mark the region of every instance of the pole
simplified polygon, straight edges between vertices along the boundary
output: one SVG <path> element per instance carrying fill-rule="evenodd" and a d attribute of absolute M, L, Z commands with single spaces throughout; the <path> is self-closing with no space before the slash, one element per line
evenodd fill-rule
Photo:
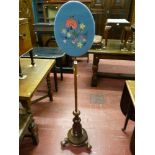
<path fill-rule="evenodd" d="M 75 112 L 79 111 L 78 110 L 77 97 L 77 61 L 75 57 L 74 62 L 74 85 L 75 99 Z"/>

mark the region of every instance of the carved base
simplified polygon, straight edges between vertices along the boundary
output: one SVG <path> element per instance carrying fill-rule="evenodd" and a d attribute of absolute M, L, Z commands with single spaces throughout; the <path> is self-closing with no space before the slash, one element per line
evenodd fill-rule
<path fill-rule="evenodd" d="M 82 129 L 83 134 L 82 135 L 81 137 L 77 137 L 73 134 L 72 127 L 68 132 L 68 137 L 66 138 L 62 141 L 61 142 L 61 146 L 64 147 L 68 144 L 70 144 L 77 147 L 84 146 L 86 146 L 87 150 L 90 151 L 91 151 L 92 147 L 88 142 L 88 137 L 85 129 Z"/>
<path fill-rule="evenodd" d="M 85 129 L 82 128 L 82 134 L 79 136 L 73 133 L 73 128 L 71 128 L 68 132 L 68 139 L 69 143 L 73 144 L 75 146 L 81 146 L 85 145 L 85 143 L 88 139 L 88 137 Z"/>
<path fill-rule="evenodd" d="M 88 138 L 86 130 L 82 128 L 82 126 L 80 122 L 81 122 L 81 120 L 79 116 L 80 115 L 80 111 L 77 112 L 73 111 L 73 115 L 75 116 L 73 119 L 73 127 L 68 131 L 67 138 L 66 138 L 62 141 L 61 142 L 61 146 L 64 147 L 67 145 L 65 144 L 70 144 L 74 146 L 86 146 L 89 151 L 90 151 L 92 147 L 88 142 L 88 140 L 87 142 Z"/>

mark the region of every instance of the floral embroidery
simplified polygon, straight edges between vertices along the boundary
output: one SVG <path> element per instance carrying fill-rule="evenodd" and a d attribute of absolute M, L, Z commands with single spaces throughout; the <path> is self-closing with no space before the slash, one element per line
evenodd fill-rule
<path fill-rule="evenodd" d="M 76 29 L 77 28 L 77 24 L 76 20 L 73 19 L 75 18 L 70 18 L 66 20 L 66 27 L 73 27 L 71 28 Z"/>
<path fill-rule="evenodd" d="M 66 29 L 62 29 L 62 33 L 65 34 L 66 34 L 67 30 L 66 32 Z"/>
<path fill-rule="evenodd" d="M 82 48 L 83 44 L 80 42 L 78 42 L 77 45 L 77 47 Z"/>
<path fill-rule="evenodd" d="M 67 37 L 70 38 L 71 37 L 71 33 L 69 32 L 67 32 Z"/>
<path fill-rule="evenodd" d="M 81 48 L 86 44 L 87 40 L 87 32 L 85 23 L 80 21 L 76 19 L 77 18 L 73 16 L 71 17 L 70 17 L 66 20 L 64 25 L 61 30 L 62 35 L 63 39 L 63 42 L 64 44 L 71 43 L 74 47 Z"/>
<path fill-rule="evenodd" d="M 85 24 L 83 23 L 80 24 L 80 29 L 83 30 L 85 29 Z"/>

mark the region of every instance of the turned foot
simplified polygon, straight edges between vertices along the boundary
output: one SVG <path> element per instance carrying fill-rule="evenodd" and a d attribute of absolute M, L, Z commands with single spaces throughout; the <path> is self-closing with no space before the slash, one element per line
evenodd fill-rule
<path fill-rule="evenodd" d="M 29 127 L 29 129 L 28 127 L 30 134 L 31 132 L 31 136 L 32 138 L 33 144 L 37 145 L 39 142 L 38 132 L 38 128 L 36 124 L 33 122 L 32 122 Z"/>
<path fill-rule="evenodd" d="M 86 146 L 88 151 L 91 151 L 92 147 L 87 141 Z"/>
<path fill-rule="evenodd" d="M 65 147 L 68 142 L 68 138 L 66 138 L 62 141 L 61 142 L 61 147 Z"/>

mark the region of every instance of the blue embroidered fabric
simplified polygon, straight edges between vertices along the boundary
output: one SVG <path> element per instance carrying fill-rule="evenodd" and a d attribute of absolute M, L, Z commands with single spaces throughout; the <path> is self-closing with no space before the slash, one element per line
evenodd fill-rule
<path fill-rule="evenodd" d="M 95 33 L 95 26 L 93 17 L 89 9 L 82 3 L 78 1 L 70 1 L 61 6 L 61 7 L 57 13 L 55 18 L 54 25 L 54 33 L 56 41 L 60 49 L 64 51 L 67 54 L 71 56 L 80 56 L 86 53 L 88 50 L 92 45 Z"/>

